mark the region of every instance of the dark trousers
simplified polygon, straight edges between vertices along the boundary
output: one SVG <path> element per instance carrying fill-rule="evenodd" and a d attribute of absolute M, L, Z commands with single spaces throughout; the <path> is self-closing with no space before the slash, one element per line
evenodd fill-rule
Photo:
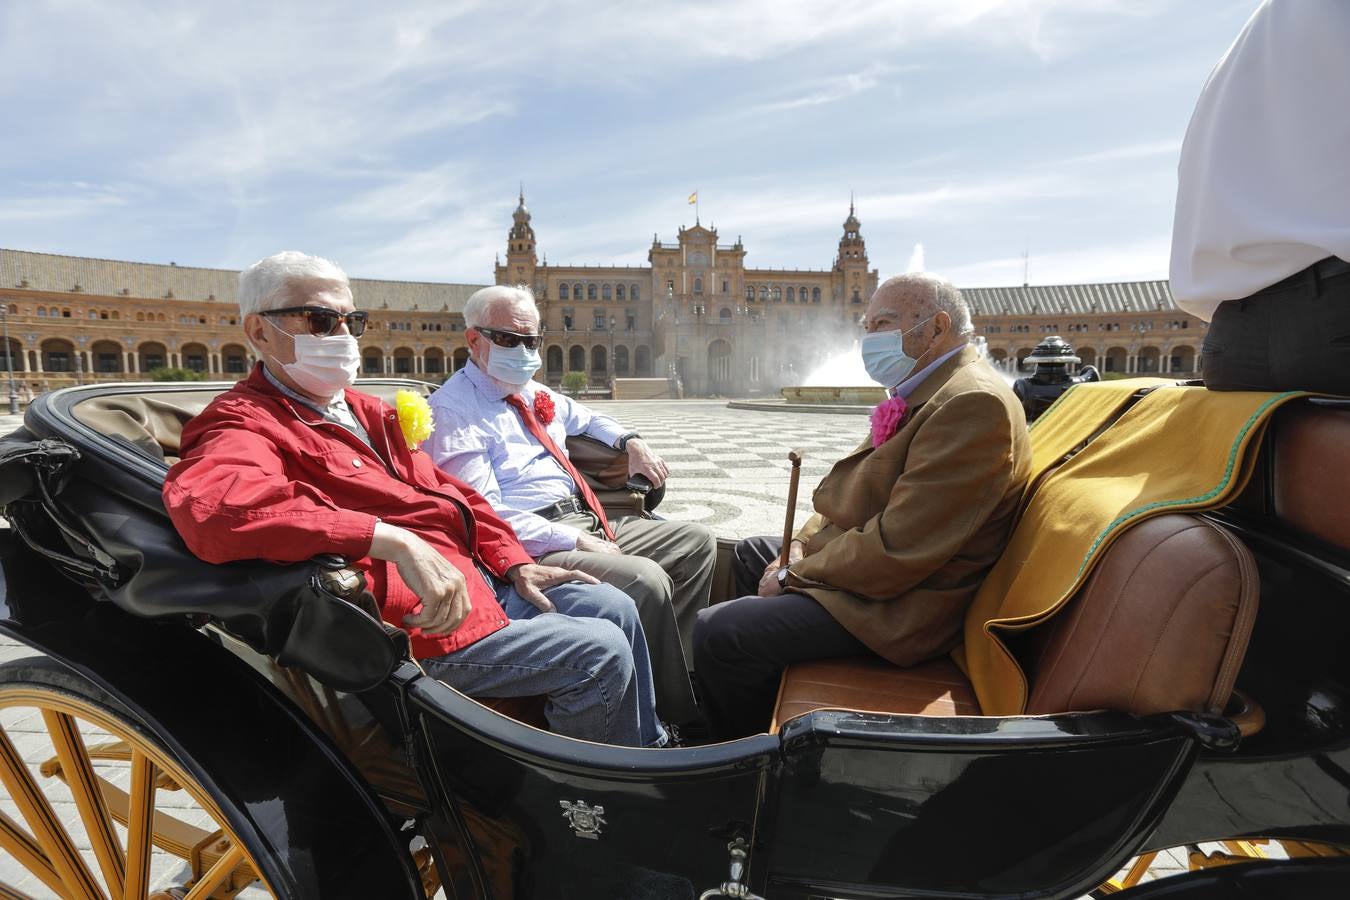
<path fill-rule="evenodd" d="M 736 545 L 732 570 L 744 596 L 700 610 L 693 637 L 694 665 L 711 734 L 718 741 L 764 732 L 770 723 L 782 671 L 789 663 L 813 659 L 871 654 L 870 650 L 842 626 L 810 596 L 792 593 L 771 597 L 756 596 L 758 582 L 768 561 L 776 557 L 781 541 L 775 538 L 751 538 Z"/>
<path fill-rule="evenodd" d="M 1301 390 L 1350 395 L 1350 271 L 1337 271 L 1343 265 L 1332 257 L 1244 299 L 1225 301 L 1215 312 L 1202 348 L 1201 373 L 1207 387 L 1214 390 L 1251 390 L 1270 391 Z"/>

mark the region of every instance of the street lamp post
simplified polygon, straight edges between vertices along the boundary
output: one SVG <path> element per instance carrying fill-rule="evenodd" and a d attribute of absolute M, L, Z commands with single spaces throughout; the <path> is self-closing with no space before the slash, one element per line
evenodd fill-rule
<path fill-rule="evenodd" d="M 18 403 L 18 396 L 14 378 L 13 348 L 10 342 L 8 332 L 8 307 L 0 307 L 0 323 L 3 323 L 3 335 L 6 360 L 6 366 L 8 373 L 9 395 L 9 411 L 11 415 L 19 414 Z"/>
<path fill-rule="evenodd" d="M 614 352 L 614 339 L 616 323 L 616 316 L 610 315 L 608 321 L 609 347 L 609 354 L 608 361 L 611 386 L 611 399 L 613 399 L 613 390 L 614 380 L 617 374 L 615 365 Z"/>

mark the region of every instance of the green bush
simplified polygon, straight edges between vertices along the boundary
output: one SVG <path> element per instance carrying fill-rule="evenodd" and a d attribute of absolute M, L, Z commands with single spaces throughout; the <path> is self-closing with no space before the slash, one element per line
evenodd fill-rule
<path fill-rule="evenodd" d="M 162 367 L 151 370 L 148 375 L 152 381 L 167 382 L 198 381 L 205 381 L 207 377 L 205 373 L 179 367 Z"/>
<path fill-rule="evenodd" d="M 564 392 L 570 395 L 579 394 L 587 388 L 588 384 L 587 374 L 582 371 L 569 371 L 563 375 L 561 382 L 561 386 Z"/>

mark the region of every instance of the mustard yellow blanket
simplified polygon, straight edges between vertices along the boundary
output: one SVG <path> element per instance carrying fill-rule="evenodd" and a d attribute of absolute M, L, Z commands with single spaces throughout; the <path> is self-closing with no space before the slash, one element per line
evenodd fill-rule
<path fill-rule="evenodd" d="M 1175 380 L 1155 378 L 1134 378 L 1078 385 L 1062 394 L 1029 428 L 1032 439 L 1032 465 L 1028 484 L 1034 486 L 1043 474 L 1114 421 L 1133 395 L 1141 390 L 1176 384 Z"/>
<path fill-rule="evenodd" d="M 1125 528 L 1148 517 L 1173 512 L 1209 509 L 1224 505 L 1245 487 L 1264 426 L 1276 408 L 1307 393 L 1212 392 L 1200 387 L 1167 386 L 1150 392 L 1075 456 L 1047 474 L 1028 502 L 1005 552 L 983 584 L 965 619 L 965 644 L 953 656 L 971 679 L 985 715 L 1015 715 L 1023 713 L 1028 695 L 1027 679 L 1002 637 L 1041 624 L 1063 607 L 1086 579 L 1096 559 Z M 1066 393 L 1065 404 L 1046 413 L 1064 419 L 1037 424 L 1032 441 L 1047 442 L 1044 453 L 1033 451 L 1043 470 L 1099 428 L 1090 422 L 1115 400 L 1105 392 L 1067 400 L 1088 385 Z"/>

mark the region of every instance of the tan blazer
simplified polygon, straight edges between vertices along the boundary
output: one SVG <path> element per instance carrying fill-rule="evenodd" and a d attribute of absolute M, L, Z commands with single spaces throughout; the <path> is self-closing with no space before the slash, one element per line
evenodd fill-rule
<path fill-rule="evenodd" d="M 941 655 L 960 643 L 964 615 L 986 573 L 1001 554 L 1011 531 L 1030 469 L 1031 453 L 1024 412 L 1004 380 L 968 345 L 923 380 L 909 398 L 909 416 L 890 439 L 874 450 L 869 436 L 857 450 L 834 465 L 813 494 L 815 513 L 795 536 L 806 544 L 806 557 L 790 567 L 788 587 L 812 596 L 858 639 L 887 660 L 907 666 Z"/>

